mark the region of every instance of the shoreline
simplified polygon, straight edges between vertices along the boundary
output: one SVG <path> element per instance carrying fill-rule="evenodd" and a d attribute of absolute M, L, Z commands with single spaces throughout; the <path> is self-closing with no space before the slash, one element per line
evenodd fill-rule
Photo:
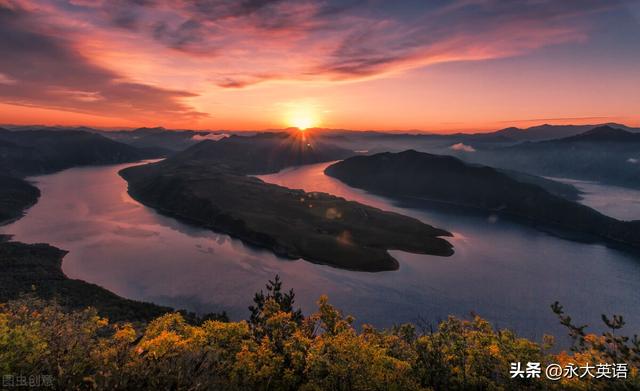
<path fill-rule="evenodd" d="M 90 306 L 96 308 L 101 315 L 117 321 L 147 321 L 168 312 L 181 312 L 186 318 L 194 320 L 198 317 L 192 313 L 153 303 L 129 299 L 118 295 L 98 285 L 82 280 L 69 278 L 62 270 L 62 263 L 68 251 L 58 248 L 47 243 L 26 243 L 14 240 L 14 235 L 9 232 L 0 233 L 0 264 L 2 268 L 0 275 L 0 300 L 5 301 L 16 299 L 24 295 L 34 294 L 42 299 L 59 301 L 70 309 L 76 309 Z M 35 184 L 24 178 L 11 177 L 36 188 L 39 194 L 35 200 L 20 205 L 19 216 L 0 221 L 0 227 L 5 227 L 20 220 L 28 214 L 28 210 L 38 204 L 42 192 Z M 145 160 L 131 164 L 144 163 Z"/>

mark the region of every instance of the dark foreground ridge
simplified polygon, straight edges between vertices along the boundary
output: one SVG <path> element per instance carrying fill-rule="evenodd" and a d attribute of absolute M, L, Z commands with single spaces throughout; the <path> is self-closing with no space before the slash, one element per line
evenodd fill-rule
<path fill-rule="evenodd" d="M 117 142 L 100 135 L 76 130 L 65 130 L 53 131 L 43 130 L 11 131 L 5 130 L 0 133 L 0 167 L 6 174 L 17 177 L 47 174 L 73 167 L 91 165 L 104 165 L 136 161 L 160 156 L 157 152 L 151 149 L 141 149 Z"/>
<path fill-rule="evenodd" d="M 115 321 L 147 321 L 168 312 L 173 312 L 171 308 L 148 303 L 125 299 L 99 286 L 79 280 L 68 278 L 62 271 L 61 267 L 62 259 L 67 252 L 46 244 L 27 244 L 10 241 L 8 237 L 0 237 L 0 267 L 2 271 L 0 275 L 0 302 L 16 299 L 27 292 L 48 300 L 55 299 L 60 305 L 70 309 L 80 309 L 90 306 L 96 308 L 99 314 Z"/>
<path fill-rule="evenodd" d="M 398 269 L 398 263 L 386 250 L 401 250 L 416 253 L 448 256 L 453 253 L 452 246 L 441 237 L 452 234 L 409 217 L 381 210 L 324 193 L 309 193 L 266 183 L 245 174 L 269 172 L 288 161 L 318 162 L 316 158 L 311 161 L 284 153 L 282 149 L 283 139 L 261 135 L 256 148 L 251 137 L 215 142 L 204 142 L 159 163 L 127 168 L 120 173 L 129 183 L 129 193 L 136 199 L 167 214 L 238 238 L 248 243 L 269 249 L 281 256 L 294 259 L 303 258 L 309 261 L 345 269 L 374 272 Z M 250 167 L 238 159 L 239 143 L 256 152 L 250 158 Z M 334 156 L 321 149 L 314 149 L 314 156 Z M 225 142 L 233 150 L 233 154 L 224 153 Z M 300 149 L 288 148 L 298 153 Z M 281 153 L 272 154 L 274 149 Z M 269 142 L 274 148 L 268 148 Z"/>
<path fill-rule="evenodd" d="M 544 229 L 557 229 L 564 233 L 580 233 L 579 239 L 598 238 L 608 242 L 640 248 L 640 222 L 623 222 L 604 215 L 588 207 L 553 194 L 534 184 L 520 182 L 491 167 L 468 164 L 454 157 L 428 154 L 410 150 L 399 153 L 383 153 L 370 156 L 353 157 L 329 166 L 324 172 L 350 185 L 378 194 L 404 200 L 416 200 L 468 207 L 493 213 L 507 215 Z"/>
<path fill-rule="evenodd" d="M 39 189 L 26 181 L 22 179 L 4 175 L 0 175 L 0 225 L 6 224 L 10 222 L 18 219 L 23 216 L 24 210 L 36 203 L 40 195 Z"/>

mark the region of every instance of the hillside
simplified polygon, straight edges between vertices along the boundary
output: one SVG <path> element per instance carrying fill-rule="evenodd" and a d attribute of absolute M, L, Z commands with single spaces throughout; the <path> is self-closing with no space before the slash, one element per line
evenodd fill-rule
<path fill-rule="evenodd" d="M 155 128 L 140 128 L 132 130 L 116 131 L 105 131 L 100 134 L 113 140 L 139 148 L 143 148 L 158 151 L 166 155 L 183 150 L 199 142 L 198 137 L 205 137 L 209 135 L 209 132 L 200 132 L 189 130 L 168 130 L 161 127 Z"/>
<path fill-rule="evenodd" d="M 374 193 L 396 198 L 431 201 L 467 207 L 514 217 L 522 221 L 539 226 L 564 230 L 596 237 L 608 241 L 640 247 L 640 233 L 637 229 L 639 224 L 622 222 L 603 215 L 596 211 L 580 204 L 552 194 L 540 187 L 532 184 L 520 182 L 490 167 L 471 165 L 453 157 L 433 155 L 414 151 L 406 151 L 398 154 L 386 153 L 369 156 L 353 157 L 329 166 L 326 170 L 326 174 L 334 177 L 354 187 L 361 188 Z"/>
<path fill-rule="evenodd" d="M 22 179 L 0 175 L 0 226 L 15 219 L 22 217 L 24 210 L 28 207 L 36 203 L 40 195 L 39 189 Z"/>
<path fill-rule="evenodd" d="M 86 165 L 111 164 L 134 161 L 157 156 L 154 152 L 133 147 L 111 140 L 98 134 L 75 130 L 60 130 L 56 131 L 42 130 L 27 130 L 23 131 L 14 131 L 0 132 L 0 166 L 6 174 L 21 176 L 45 174 L 72 167 Z"/>
<path fill-rule="evenodd" d="M 455 155 L 469 161 L 520 171 L 541 176 L 597 181 L 606 184 L 640 189 L 640 134 L 608 126 L 602 126 L 577 135 L 555 140 L 532 142 L 506 147 L 479 149 L 473 153 L 459 153 Z"/>
<path fill-rule="evenodd" d="M 280 256 L 294 259 L 303 258 L 309 261 L 347 269 L 367 271 L 395 270 L 400 265 L 386 250 L 395 249 L 411 252 L 447 256 L 453 253 L 452 246 L 440 236 L 451 236 L 448 232 L 426 225 L 415 219 L 381 210 L 324 193 L 309 193 L 266 183 L 247 174 L 273 172 L 288 165 L 333 160 L 345 151 L 328 146 L 310 148 L 282 134 L 265 134 L 252 137 L 233 137 L 215 142 L 205 141 L 158 163 L 128 168 L 120 172 L 129 184 L 129 192 L 135 199 L 164 213 L 238 238 L 248 243 L 269 249 Z"/>
<path fill-rule="evenodd" d="M 355 155 L 353 151 L 335 146 L 329 143 L 317 142 L 301 133 L 297 132 L 261 133 L 250 137 L 234 135 L 217 141 L 206 140 L 178 154 L 173 160 L 188 161 L 218 165 L 239 173 L 256 175 L 276 172 L 286 167 L 343 159 Z"/>
<path fill-rule="evenodd" d="M 19 298 L 22 294 L 30 293 L 47 300 L 56 299 L 59 304 L 69 309 L 80 309 L 89 306 L 96 308 L 102 316 L 106 316 L 115 321 L 137 321 L 148 320 L 174 310 L 168 307 L 125 299 L 99 286 L 79 280 L 69 279 L 62 271 L 61 267 L 62 259 L 67 252 L 45 244 L 27 244 L 10 241 L 5 237 L 0 237 L 0 303 Z"/>
<path fill-rule="evenodd" d="M 0 168 L 3 174 L 0 178 L 0 226 L 23 216 L 25 209 L 36 203 L 40 195 L 39 189 L 20 176 L 43 174 L 81 165 L 107 164 L 138 160 L 147 157 L 146 152 L 116 142 L 95 134 L 74 130 L 34 130 L 12 131 L 0 129 Z M 16 299 L 27 293 L 46 299 L 54 299 L 68 309 L 77 309 L 92 306 L 102 315 L 117 321 L 139 321 L 148 320 L 174 310 L 168 307 L 125 299 L 101 287 L 79 280 L 70 279 L 62 272 L 61 263 L 66 252 L 46 244 L 28 244 L 11 241 L 9 236 L 0 235 L 0 302 Z M 194 314 L 184 314 L 190 319 L 195 319 Z"/>

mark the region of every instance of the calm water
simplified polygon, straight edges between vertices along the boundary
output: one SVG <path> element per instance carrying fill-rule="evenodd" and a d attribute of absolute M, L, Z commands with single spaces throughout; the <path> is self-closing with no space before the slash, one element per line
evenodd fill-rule
<path fill-rule="evenodd" d="M 563 333 L 548 306 L 555 300 L 561 301 L 577 322 L 598 324 L 601 312 L 625 314 L 631 329 L 640 329 L 640 259 L 599 245 L 586 245 L 558 239 L 528 228 L 505 221 L 491 221 L 483 217 L 455 216 L 434 211 L 403 209 L 386 200 L 349 187 L 323 175 L 324 163 L 293 169 L 262 177 L 266 181 L 311 191 L 325 191 L 385 209 L 398 211 L 454 232 L 455 256 L 447 258 L 392 252 L 401 261 L 399 271 L 378 273 L 351 272 L 312 264 L 302 260 L 294 261 L 277 258 L 269 252 L 250 248 L 227 236 L 186 225 L 160 215 L 132 200 L 126 193 L 126 184 L 116 173 L 126 165 L 70 169 L 56 174 L 33 178 L 42 192 L 40 202 L 28 211 L 27 217 L 1 229 L 23 242 L 46 242 L 70 251 L 63 261 L 63 268 L 69 277 L 82 279 L 105 287 L 123 296 L 200 311 L 227 310 L 234 319 L 246 318 L 252 294 L 277 273 L 283 277 L 286 287 L 293 287 L 298 295 L 298 302 L 306 312 L 311 311 L 319 295 L 327 293 L 332 303 L 365 322 L 381 326 L 420 319 L 434 322 L 450 314 L 465 315 L 473 311 L 489 319 L 501 327 L 511 327 L 528 337 L 538 338 L 544 333 Z"/>
<path fill-rule="evenodd" d="M 640 190 L 605 185 L 595 182 L 561 178 L 549 178 L 573 185 L 583 193 L 581 203 L 612 217 L 622 220 L 640 220 Z"/>

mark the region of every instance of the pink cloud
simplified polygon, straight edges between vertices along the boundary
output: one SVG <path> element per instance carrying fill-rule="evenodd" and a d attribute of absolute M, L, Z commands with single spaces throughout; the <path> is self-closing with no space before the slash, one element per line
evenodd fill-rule
<path fill-rule="evenodd" d="M 392 7 L 386 2 L 311 0 L 192 1 L 140 0 L 89 1 L 85 0 L 6 0 L 0 3 L 0 85 L 0 100 L 6 103 L 130 117 L 161 116 L 196 118 L 206 116 L 189 105 L 189 99 L 214 88 L 238 89 L 272 81 L 345 81 L 375 78 L 443 62 L 484 60 L 524 54 L 545 46 L 586 40 L 593 15 L 621 5 L 624 1 L 601 2 L 596 0 L 572 1 L 541 0 L 533 1 L 455 0 L 444 5 L 427 2 Z"/>
<path fill-rule="evenodd" d="M 0 54 L 0 74 L 5 82 L 0 84 L 0 98 L 2 102 L 25 106 L 33 106 L 74 111 L 84 113 L 108 113 L 112 115 L 128 117 L 140 117 L 149 115 L 194 118 L 204 116 L 180 100 L 195 96 L 193 93 L 154 86 L 131 80 L 113 71 L 96 64 L 77 50 L 65 37 L 52 33 L 50 26 L 42 26 L 42 16 L 13 2 L 0 3 Z"/>
<path fill-rule="evenodd" d="M 213 60 L 201 60 L 212 73 L 232 75 L 221 77 L 210 76 L 218 86 L 225 88 L 240 88 L 271 80 L 348 80 L 374 77 L 441 62 L 482 60 L 521 54 L 544 46 L 584 40 L 589 29 L 588 16 L 622 3 L 587 0 L 583 2 L 560 2 L 552 0 L 499 2 L 458 0 L 439 7 L 427 4 L 415 5 L 415 12 L 409 17 L 391 12 L 372 12 L 379 5 L 356 1 L 346 2 L 311 0 L 302 1 L 282 0 L 241 1 L 233 2 L 214 0 L 205 2 L 154 0 L 122 0 L 88 4 L 81 0 L 73 0 L 73 7 L 54 7 L 46 0 L 40 0 L 58 13 L 63 13 L 70 18 L 82 16 L 99 29 L 122 29 L 194 58 L 207 57 Z"/>
<path fill-rule="evenodd" d="M 193 135 L 192 138 L 193 140 L 197 141 L 210 140 L 217 141 L 227 137 L 229 137 L 229 135 L 224 133 L 220 134 L 212 133 L 208 133 L 210 134 L 203 134 L 205 135 L 197 134 Z"/>
<path fill-rule="evenodd" d="M 469 145 L 467 145 L 463 143 L 458 143 L 451 146 L 450 145 L 450 149 L 456 151 L 465 152 L 469 153 L 476 152 L 476 149 L 473 147 Z"/>

